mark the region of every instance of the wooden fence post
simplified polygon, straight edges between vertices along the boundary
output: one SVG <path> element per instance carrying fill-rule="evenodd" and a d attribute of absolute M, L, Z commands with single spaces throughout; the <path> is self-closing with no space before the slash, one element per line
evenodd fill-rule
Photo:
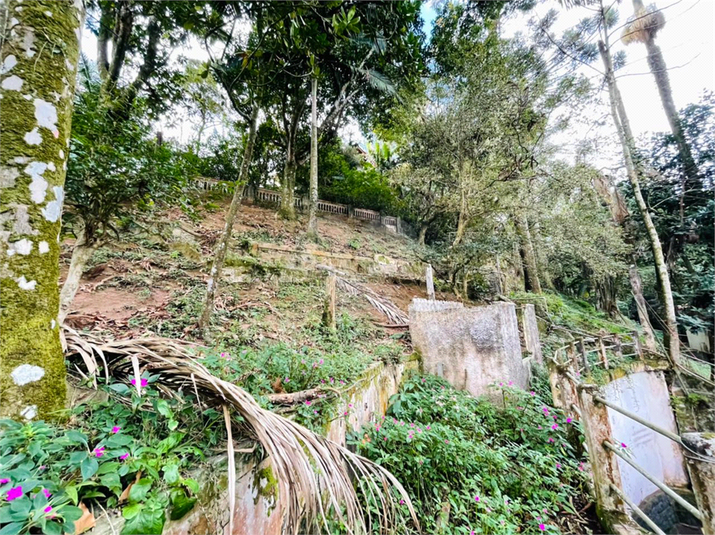
<path fill-rule="evenodd" d="M 435 300 L 435 294 L 433 276 L 433 269 L 431 265 L 432 264 L 428 264 L 426 268 L 426 280 L 427 296 L 429 300 Z"/>
<path fill-rule="evenodd" d="M 605 369 L 609 369 L 609 367 L 607 355 L 604 342 L 603 337 L 599 337 L 599 345 L 602 361 Z"/>
<path fill-rule="evenodd" d="M 586 371 L 586 374 L 590 374 L 590 365 L 588 361 L 588 357 L 587 352 L 585 346 L 585 342 L 583 338 L 581 338 L 578 343 L 579 347 L 581 353 L 585 371 Z"/>
<path fill-rule="evenodd" d="M 336 278 L 335 274 L 330 273 L 326 279 L 326 291 L 323 316 L 323 325 L 332 331 L 336 330 Z"/>
<path fill-rule="evenodd" d="M 619 359 L 621 359 L 623 355 L 622 350 L 622 345 L 620 337 L 618 335 L 614 335 L 615 352 Z"/>
<path fill-rule="evenodd" d="M 631 334 L 633 341 L 635 350 L 640 360 L 643 360 L 644 358 L 642 347 L 640 340 L 639 335 L 637 331 L 633 331 Z"/>

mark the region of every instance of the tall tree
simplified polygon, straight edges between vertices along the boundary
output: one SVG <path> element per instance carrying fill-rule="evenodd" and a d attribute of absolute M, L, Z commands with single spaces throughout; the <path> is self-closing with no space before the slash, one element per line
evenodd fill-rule
<path fill-rule="evenodd" d="M 56 411 L 64 408 L 66 391 L 64 359 L 60 341 L 59 306 L 59 240 L 74 91 L 79 54 L 79 39 L 83 13 L 82 3 L 71 0 L 36 0 L 32 2 L 8 0 L 0 8 L 0 26 L 3 30 L 0 52 L 0 106 L 2 110 L 2 127 L 0 131 L 0 415 L 26 419 L 56 417 Z"/>
<path fill-rule="evenodd" d="M 318 193 L 318 142 L 317 119 L 317 93 L 318 79 L 316 73 L 311 80 L 311 136 L 310 159 L 310 183 L 309 187 L 310 195 L 310 199 L 308 229 L 308 233 L 317 237 L 317 215 Z"/>
<path fill-rule="evenodd" d="M 648 235 L 659 284 L 661 299 L 665 313 L 666 335 L 669 355 L 675 365 L 680 365 L 680 345 L 674 299 L 668 270 L 660 239 L 641 189 L 639 176 L 643 169 L 643 164 L 640 160 L 636 160 L 636 147 L 628 116 L 616 81 L 608 37 L 608 11 L 600 0 L 600 28 L 601 38 L 598 43 L 599 52 L 605 68 L 605 78 L 608 89 L 612 116 L 622 148 L 628 178 L 642 219 Z"/>
<path fill-rule="evenodd" d="M 660 47 L 656 44 L 655 39 L 658 33 L 665 25 L 665 17 L 662 12 L 652 5 L 646 8 L 641 0 L 632 0 L 634 13 L 628 24 L 623 31 L 622 40 L 626 45 L 638 42 L 643 43 L 646 48 L 649 67 L 654 77 L 665 113 L 672 133 L 677 143 L 684 175 L 688 179 L 683 183 L 684 188 L 699 187 L 698 169 L 692 154 L 690 145 L 685 135 L 677 109 L 674 103 L 667 66 Z M 681 194 L 681 204 L 683 199 L 684 194 Z"/>

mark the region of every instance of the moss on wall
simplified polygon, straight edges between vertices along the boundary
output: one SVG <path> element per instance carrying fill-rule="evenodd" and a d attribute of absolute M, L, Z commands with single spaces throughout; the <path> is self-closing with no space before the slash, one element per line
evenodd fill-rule
<path fill-rule="evenodd" d="M 0 416 L 58 417 L 57 411 L 64 408 L 66 392 L 64 363 L 57 320 L 59 305 L 59 245 L 60 219 L 71 123 L 71 114 L 79 51 L 79 32 L 82 17 L 81 3 L 73 0 L 9 0 L 4 3 L 5 33 L 0 55 L 0 105 L 3 125 L 0 134 L 0 300 Z"/>

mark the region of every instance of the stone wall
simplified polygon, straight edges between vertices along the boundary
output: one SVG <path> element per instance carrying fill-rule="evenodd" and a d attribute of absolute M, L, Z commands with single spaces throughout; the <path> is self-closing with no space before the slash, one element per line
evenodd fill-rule
<path fill-rule="evenodd" d="M 476 396 L 491 394 L 489 386 L 495 383 L 512 381 L 515 387 L 527 388 L 529 380 L 529 364 L 522 359 L 520 338 L 515 306 L 511 303 L 497 303 L 492 305 L 466 308 L 459 303 L 455 303 L 415 299 L 409 308 L 411 337 L 415 348 L 421 353 L 424 371 L 444 378 L 457 388 L 465 390 Z"/>
<path fill-rule="evenodd" d="M 543 357 L 541 349 L 539 331 L 534 304 L 526 304 L 518 308 L 522 338 L 526 353 L 533 358 L 534 362 L 539 364 L 543 364 Z"/>
<path fill-rule="evenodd" d="M 685 471 L 683 454 L 678 444 L 635 421 L 609 408 L 608 412 L 612 433 L 615 441 L 626 445 L 634 461 L 659 480 L 671 487 L 684 487 L 688 485 L 688 478 Z M 625 376 L 610 382 L 601 389 L 605 399 L 665 429 L 677 434 L 677 429 L 670 403 L 670 397 L 663 373 L 659 371 L 644 371 Z M 638 504 L 659 489 L 622 459 L 618 459 L 623 491 L 634 503 Z"/>

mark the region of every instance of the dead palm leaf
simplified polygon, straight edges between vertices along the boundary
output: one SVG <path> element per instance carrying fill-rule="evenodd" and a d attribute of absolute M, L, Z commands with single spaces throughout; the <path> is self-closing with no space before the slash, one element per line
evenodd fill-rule
<path fill-rule="evenodd" d="M 164 389 L 195 392 L 203 404 L 229 407 L 241 416 L 249 430 L 261 444 L 272 461 L 283 506 L 283 533 L 298 533 L 301 526 L 327 526 L 327 514 L 333 514 L 343 521 L 349 533 L 367 533 L 373 524 L 370 509 L 364 510 L 352 479 L 357 478 L 359 488 L 379 505 L 378 512 L 381 534 L 393 531 L 396 525 L 396 495 L 406 503 L 415 526 L 419 531 L 419 523 L 408 495 L 398 480 L 386 469 L 309 430 L 294 422 L 259 406 L 250 394 L 237 386 L 213 376 L 191 353 L 198 346 L 185 342 L 161 338 L 103 341 L 89 334 L 81 334 L 64 326 L 68 358 L 80 357 L 84 363 L 89 355 L 95 369 L 103 367 L 106 374 L 124 381 L 136 375 L 135 364 L 157 376 Z M 235 481 L 235 473 L 229 473 L 229 481 Z M 231 504 L 231 519 L 235 513 Z"/>

